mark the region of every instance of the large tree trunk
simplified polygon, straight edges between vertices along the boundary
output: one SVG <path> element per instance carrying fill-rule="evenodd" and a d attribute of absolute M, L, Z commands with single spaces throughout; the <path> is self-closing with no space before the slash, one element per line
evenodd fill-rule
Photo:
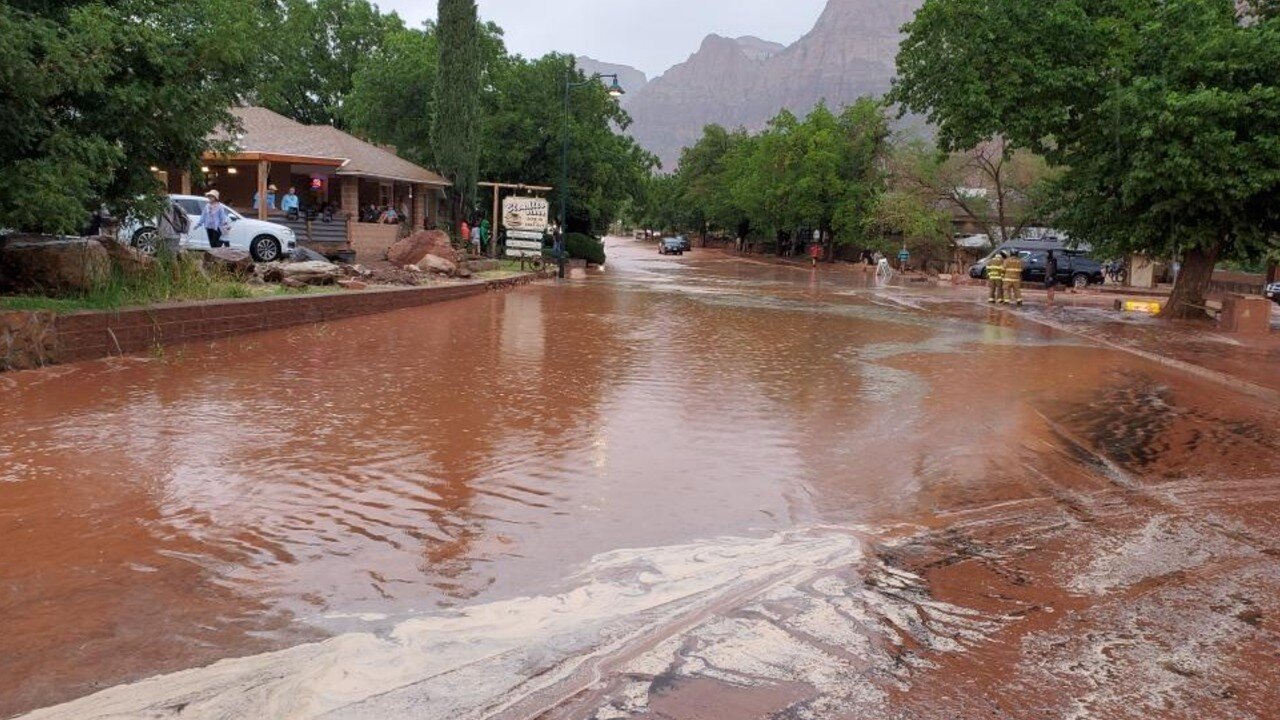
<path fill-rule="evenodd" d="M 1168 305 L 1161 313 L 1161 317 L 1176 319 L 1205 319 L 1205 297 L 1208 290 L 1216 263 L 1225 243 L 1224 239 L 1219 239 L 1210 248 L 1194 247 L 1185 253 Z"/>

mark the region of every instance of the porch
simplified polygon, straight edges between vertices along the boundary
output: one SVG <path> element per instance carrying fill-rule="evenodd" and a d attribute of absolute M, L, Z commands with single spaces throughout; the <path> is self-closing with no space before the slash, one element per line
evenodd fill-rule
<path fill-rule="evenodd" d="M 237 149 L 225 155 L 205 154 L 198 172 L 159 173 L 170 193 L 199 195 L 216 188 L 223 202 L 244 215 L 290 226 L 301 244 L 326 256 L 367 263 L 381 259 L 386 249 L 400 237 L 420 229 L 435 227 L 443 204 L 443 190 L 448 184 L 440 175 L 398 157 L 391 148 L 374 145 L 329 126 L 305 126 L 261 107 L 234 108 L 242 126 L 233 137 L 223 130 L 219 139 L 234 139 Z M 291 189 L 297 197 L 297 212 L 284 212 L 284 199 Z"/>

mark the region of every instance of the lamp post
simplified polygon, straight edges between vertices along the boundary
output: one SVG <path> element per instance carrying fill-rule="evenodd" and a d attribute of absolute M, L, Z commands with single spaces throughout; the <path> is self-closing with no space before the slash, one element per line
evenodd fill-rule
<path fill-rule="evenodd" d="M 559 237 L 556 244 L 556 250 L 558 262 L 558 277 L 562 279 L 566 277 L 566 254 L 564 244 L 564 237 L 566 230 L 568 185 L 568 161 L 570 137 L 570 95 L 574 88 L 583 87 L 600 80 L 612 79 L 608 89 L 610 96 L 616 98 L 626 94 L 619 83 L 618 74 L 594 74 L 582 82 L 573 82 L 573 70 L 572 65 L 567 71 L 565 79 L 564 102 L 564 121 L 562 151 L 561 184 L 559 222 L 558 229 Z"/>

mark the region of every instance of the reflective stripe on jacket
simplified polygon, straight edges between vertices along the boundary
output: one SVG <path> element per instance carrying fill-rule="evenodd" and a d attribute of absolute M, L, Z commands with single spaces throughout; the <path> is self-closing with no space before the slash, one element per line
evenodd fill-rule
<path fill-rule="evenodd" d="M 1020 257 L 1015 256 L 1005 259 L 1004 270 L 1004 280 L 1007 282 L 1020 282 L 1022 279 L 1023 263 Z"/>
<path fill-rule="evenodd" d="M 1003 278 L 1004 272 L 1003 264 L 998 261 L 993 261 L 987 265 L 987 275 L 989 280 L 999 281 Z"/>

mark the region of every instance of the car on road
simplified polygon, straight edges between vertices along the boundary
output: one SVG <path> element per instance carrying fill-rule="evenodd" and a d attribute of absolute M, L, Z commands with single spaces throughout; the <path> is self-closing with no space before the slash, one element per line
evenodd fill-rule
<path fill-rule="evenodd" d="M 230 218 L 230 231 L 224 234 L 222 239 L 229 243 L 230 247 L 248 251 L 256 262 L 268 262 L 280 259 L 292 253 L 297 247 L 296 234 L 285 225 L 244 217 L 228 206 Z M 154 254 L 162 243 L 155 218 L 141 222 L 135 221 L 121 228 L 121 236 L 143 253 Z M 205 197 L 188 195 L 170 195 L 169 199 L 180 207 L 188 217 L 192 229 L 197 224 L 208 202 Z M 186 249 L 209 249 L 208 242 L 203 228 L 192 230 L 184 234 L 180 240 L 180 247 Z"/>
<path fill-rule="evenodd" d="M 683 235 L 679 235 L 675 238 L 680 241 L 682 251 L 691 251 L 692 249 L 691 243 L 687 236 Z"/>
<path fill-rule="evenodd" d="M 1102 263 L 1078 251 L 1065 250 L 1055 250 L 1055 259 L 1057 263 L 1057 281 L 1058 285 L 1082 288 L 1105 282 Z M 1023 260 L 1022 282 L 1030 284 L 1043 284 L 1046 278 L 1047 250 L 1012 248 Z M 976 279 L 985 279 L 987 275 L 986 265 L 994 254 L 970 266 L 969 276 Z"/>
<path fill-rule="evenodd" d="M 660 254 L 667 255 L 669 254 L 682 255 L 685 250 L 684 245 L 678 237 L 671 237 L 660 240 L 659 249 Z"/>
<path fill-rule="evenodd" d="M 1276 303 L 1280 305 L 1280 282 L 1272 282 L 1274 283 L 1267 284 L 1264 289 L 1264 296 Z"/>

